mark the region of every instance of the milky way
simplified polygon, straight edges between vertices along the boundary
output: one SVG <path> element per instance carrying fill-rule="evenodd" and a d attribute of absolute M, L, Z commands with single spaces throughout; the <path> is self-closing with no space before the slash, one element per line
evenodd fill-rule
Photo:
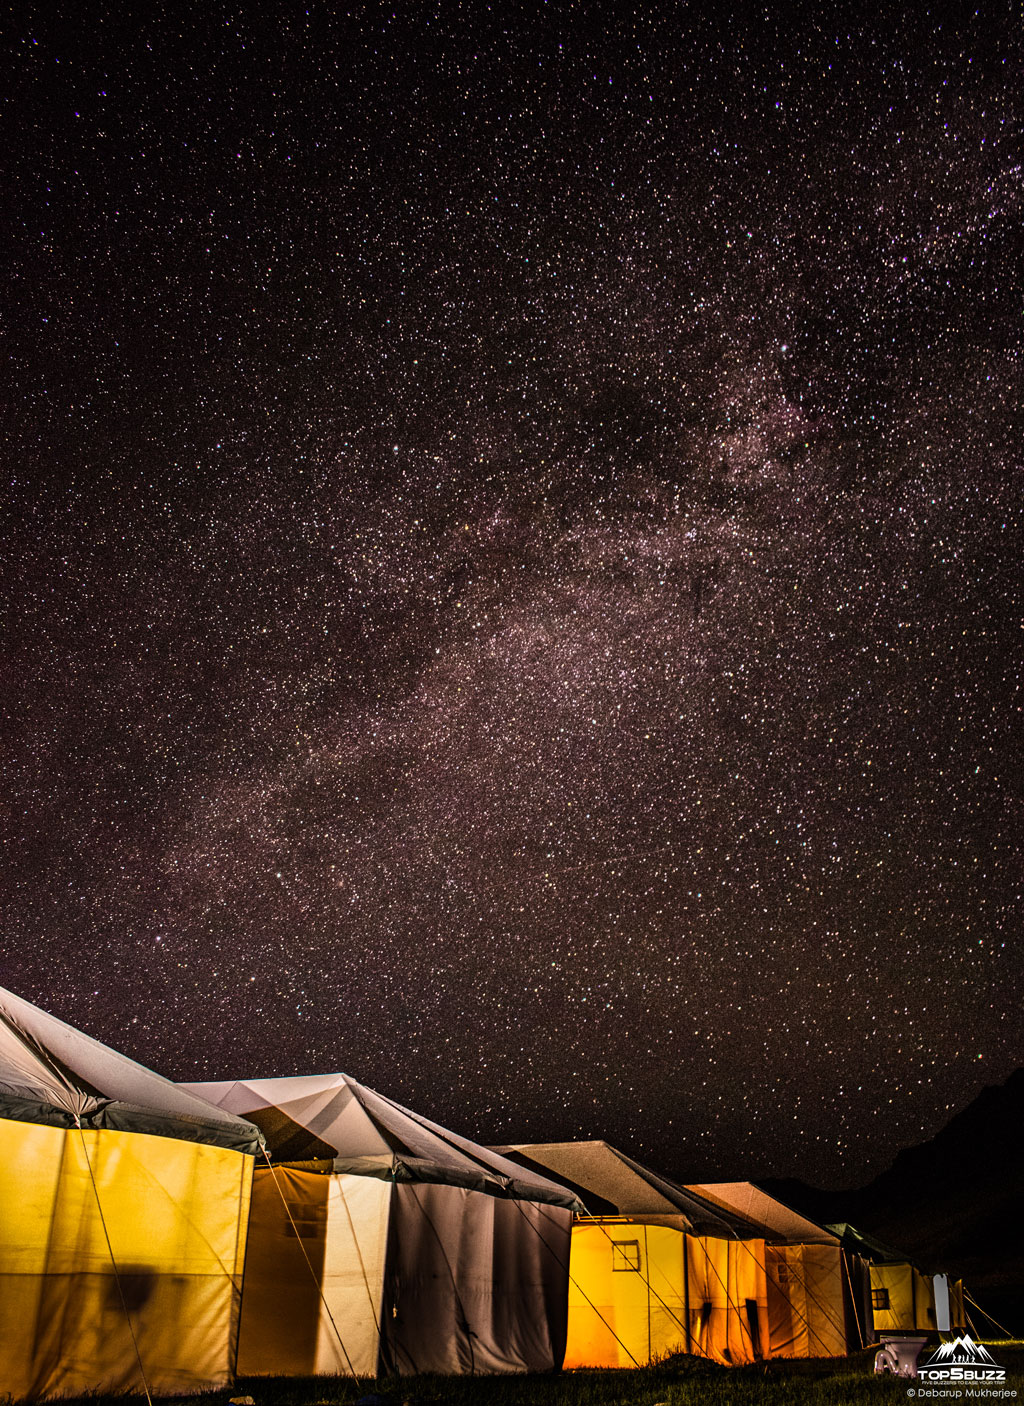
<path fill-rule="evenodd" d="M 6 519 L 2 547 L 8 617 L 2 762 L 7 846 L 0 982 L 175 1078 L 343 1070 L 467 1134 L 494 1141 L 599 1136 L 686 1178 L 769 1173 L 855 1183 L 1021 1062 L 1020 858 L 1021 56 L 1017 20 L 795 21 L 684 9 L 615 18 L 590 5 L 329 10 L 212 5 L 191 14 L 29 11 L 6 45 Z"/>

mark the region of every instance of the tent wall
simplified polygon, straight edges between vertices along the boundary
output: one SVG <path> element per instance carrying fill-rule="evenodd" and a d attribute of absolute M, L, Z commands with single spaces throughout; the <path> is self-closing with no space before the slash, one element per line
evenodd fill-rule
<path fill-rule="evenodd" d="M 767 1356 L 769 1344 L 767 1290 L 765 1271 L 765 1246 L 763 1240 L 731 1241 L 708 1237 L 688 1237 L 689 1305 L 691 1339 L 698 1354 L 730 1366 L 752 1362 Z"/>
<path fill-rule="evenodd" d="M 378 1179 L 341 1174 L 330 1175 L 286 1168 L 257 1168 L 254 1178 L 239 1339 L 238 1371 L 244 1375 L 376 1374 L 379 1355 L 379 1329 L 391 1186 Z"/>
<path fill-rule="evenodd" d="M 449 1185 L 395 1183 L 371 1177 L 279 1167 L 256 1169 L 239 1336 L 238 1372 L 247 1375 L 377 1374 L 379 1368 L 403 1374 L 422 1372 L 459 1373 L 551 1370 L 561 1364 L 564 1345 L 571 1210 L 509 1200 Z"/>
<path fill-rule="evenodd" d="M 551 1370 L 561 1365 L 565 1344 L 567 1283 L 572 1213 L 568 1209 L 499 1198 L 474 1190 L 431 1184 L 398 1184 L 393 1187 L 386 1278 L 383 1366 L 398 1373 L 434 1372 L 462 1374 Z"/>
<path fill-rule="evenodd" d="M 777 1357 L 827 1357 L 845 1355 L 848 1349 L 846 1321 L 847 1317 L 842 1253 L 838 1245 L 768 1245 L 766 1255 L 771 1355 Z"/>
<path fill-rule="evenodd" d="M 572 1228 L 568 1314 L 568 1330 L 565 1367 L 631 1367 L 644 1364 L 661 1353 L 685 1349 L 684 1264 L 684 1235 L 674 1229 L 631 1222 L 578 1223 Z M 670 1294 L 659 1288 L 670 1309 L 659 1322 L 657 1336 L 652 1322 L 650 1284 L 652 1252 L 660 1268 L 659 1279 L 674 1287 Z"/>
<path fill-rule="evenodd" d="M 632 1367 L 672 1353 L 689 1351 L 723 1363 L 735 1364 L 754 1361 L 768 1353 L 768 1318 L 763 1241 L 737 1241 L 693 1236 L 663 1225 L 611 1220 L 576 1224 L 573 1229 L 566 1366 Z"/>
<path fill-rule="evenodd" d="M 937 1327 L 933 1284 L 931 1279 L 923 1275 L 908 1263 L 872 1265 L 870 1269 L 874 1325 L 875 1331 L 934 1331 Z M 956 1327 L 955 1317 L 957 1313 L 955 1293 L 950 1285 L 950 1310 Z M 959 1309 L 962 1315 L 962 1299 Z"/>
<path fill-rule="evenodd" d="M 16 1398 L 142 1389 L 139 1356 L 151 1390 L 173 1395 L 227 1384 L 234 1370 L 238 1301 L 252 1165 L 251 1157 L 232 1150 L 133 1132 L 67 1129 L 2 1119 L 0 1123 L 0 1390 Z"/>
<path fill-rule="evenodd" d="M 322 1304 L 315 1372 L 330 1374 L 347 1372 L 346 1354 L 357 1374 L 376 1373 L 381 1352 L 382 1298 L 388 1239 L 388 1218 L 393 1188 L 386 1182 L 357 1175 L 336 1173 L 330 1176 L 327 1212 L 327 1243 L 324 1263 L 323 1294 L 330 1311 L 330 1318 Z"/>
<path fill-rule="evenodd" d="M 910 1264 L 871 1264 L 871 1289 L 873 1316 L 876 1333 L 891 1333 L 895 1331 L 922 1331 L 929 1334 L 935 1332 L 935 1291 L 933 1281 Z M 964 1286 L 958 1281 L 949 1281 L 949 1317 L 953 1330 L 965 1329 Z"/>

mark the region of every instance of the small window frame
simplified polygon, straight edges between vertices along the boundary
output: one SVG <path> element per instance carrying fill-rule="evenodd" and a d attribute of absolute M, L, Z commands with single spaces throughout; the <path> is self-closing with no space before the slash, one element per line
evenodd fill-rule
<path fill-rule="evenodd" d="M 639 1273 L 641 1269 L 641 1252 L 639 1240 L 613 1240 L 611 1244 L 612 1248 L 612 1272 L 630 1272 Z"/>

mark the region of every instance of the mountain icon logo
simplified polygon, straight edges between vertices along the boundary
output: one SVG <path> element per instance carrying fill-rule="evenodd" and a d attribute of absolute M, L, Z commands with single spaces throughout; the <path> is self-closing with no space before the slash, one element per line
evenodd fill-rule
<path fill-rule="evenodd" d="M 996 1366 L 995 1361 L 984 1346 L 974 1342 L 970 1336 L 965 1334 L 940 1345 L 924 1365 L 929 1367 L 934 1366 L 947 1366 L 952 1364 L 976 1366 Z"/>

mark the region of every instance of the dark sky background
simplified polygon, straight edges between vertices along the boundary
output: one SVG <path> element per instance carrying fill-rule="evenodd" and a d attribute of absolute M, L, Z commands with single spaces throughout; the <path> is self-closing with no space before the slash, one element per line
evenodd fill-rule
<path fill-rule="evenodd" d="M 831 6 L 787 22 L 781 7 L 526 5 L 261 6 L 22 7 L 3 48 L 4 395 L 3 984 L 174 1078 L 343 1070 L 469 1135 L 494 1141 L 601 1136 L 678 1176 L 792 1174 L 842 1185 L 863 1180 L 1022 1062 L 1020 899 L 1021 712 L 1022 76 L 1019 6 L 853 20 Z"/>

